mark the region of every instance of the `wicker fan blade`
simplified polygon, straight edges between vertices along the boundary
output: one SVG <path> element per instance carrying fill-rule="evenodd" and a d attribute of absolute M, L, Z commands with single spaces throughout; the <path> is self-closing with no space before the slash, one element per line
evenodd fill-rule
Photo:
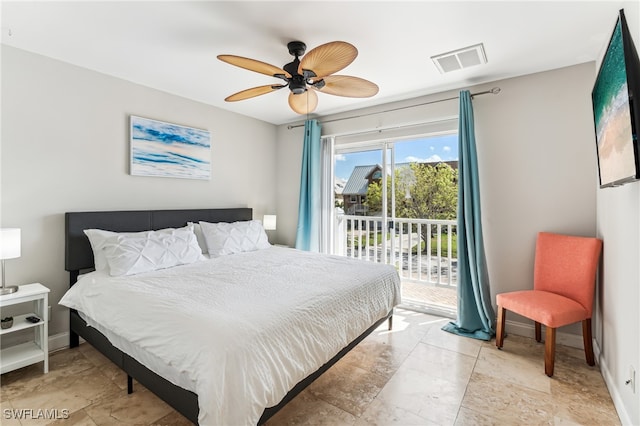
<path fill-rule="evenodd" d="M 217 58 L 222 61 L 242 68 L 260 73 L 271 76 L 275 76 L 277 74 L 281 74 L 287 77 L 291 77 L 289 73 L 278 67 L 256 60 L 233 55 L 218 55 Z"/>
<path fill-rule="evenodd" d="M 379 89 L 376 84 L 364 79 L 356 77 L 341 75 L 332 75 L 324 78 L 325 86 L 318 90 L 322 93 L 325 93 L 338 96 L 358 98 L 364 98 L 373 96 L 377 94 Z"/>
<path fill-rule="evenodd" d="M 318 46 L 307 53 L 302 59 L 299 68 L 299 73 L 302 74 L 302 70 L 311 70 L 320 78 L 330 75 L 346 67 L 357 57 L 358 51 L 354 46 L 346 42 L 339 41 L 335 41 Z"/>
<path fill-rule="evenodd" d="M 288 86 L 284 85 L 266 85 L 264 86 L 260 86 L 244 90 L 236 93 L 225 98 L 225 101 L 230 102 L 238 101 L 247 99 L 268 93 L 279 89 Z"/>
<path fill-rule="evenodd" d="M 317 108 L 318 98 L 315 90 L 310 89 L 301 94 L 296 94 L 290 93 L 288 100 L 289 104 L 293 111 L 299 114 L 307 114 L 312 112 Z"/>

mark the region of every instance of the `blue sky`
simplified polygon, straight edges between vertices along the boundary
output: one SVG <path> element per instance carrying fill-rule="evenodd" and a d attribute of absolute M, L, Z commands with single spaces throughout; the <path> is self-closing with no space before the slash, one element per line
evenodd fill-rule
<path fill-rule="evenodd" d="M 458 160 L 458 155 L 457 134 L 446 135 L 396 142 L 395 145 L 395 157 L 396 163 L 417 162 L 430 162 Z M 355 166 L 359 165 L 382 164 L 382 150 L 369 151 L 335 155 L 335 174 L 337 179 L 347 180 Z"/>

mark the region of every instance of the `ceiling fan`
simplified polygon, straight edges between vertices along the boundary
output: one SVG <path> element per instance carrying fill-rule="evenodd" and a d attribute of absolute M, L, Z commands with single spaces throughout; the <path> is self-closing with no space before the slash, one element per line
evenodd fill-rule
<path fill-rule="evenodd" d="M 353 62 L 358 53 L 357 49 L 351 44 L 341 41 L 330 42 L 319 46 L 311 50 L 305 55 L 306 45 L 300 41 L 292 41 L 287 44 L 289 52 L 295 59 L 281 68 L 256 60 L 233 55 L 218 55 L 217 58 L 229 64 L 284 80 L 285 84 L 259 86 L 241 91 L 225 98 L 226 102 L 240 101 L 268 93 L 286 87 L 290 89 L 288 102 L 292 110 L 299 114 L 307 114 L 312 112 L 316 109 L 318 101 L 317 92 L 325 93 L 339 96 L 359 98 L 371 97 L 378 93 L 378 86 L 370 81 L 357 77 L 342 75 L 333 75 Z"/>

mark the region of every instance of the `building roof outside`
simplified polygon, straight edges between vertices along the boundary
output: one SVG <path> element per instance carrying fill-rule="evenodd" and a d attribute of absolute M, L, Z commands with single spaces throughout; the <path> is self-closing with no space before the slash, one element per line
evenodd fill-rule
<path fill-rule="evenodd" d="M 369 182 L 367 178 L 372 171 L 376 168 L 381 168 L 381 166 L 376 164 L 377 165 L 371 165 L 355 166 L 353 171 L 350 176 L 342 192 L 343 195 L 366 195 L 368 187 Z"/>

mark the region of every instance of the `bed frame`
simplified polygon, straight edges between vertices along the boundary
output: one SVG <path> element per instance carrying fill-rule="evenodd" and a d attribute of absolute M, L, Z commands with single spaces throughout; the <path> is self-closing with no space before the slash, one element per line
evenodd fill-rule
<path fill-rule="evenodd" d="M 157 210 L 131 211 L 73 212 L 65 213 L 65 270 L 70 271 L 70 286 L 74 285 L 81 271 L 94 268 L 93 253 L 88 239 L 83 232 L 84 229 L 101 229 L 119 232 L 133 232 L 185 226 L 187 222 L 230 222 L 252 219 L 252 208 L 231 208 L 226 209 Z M 112 345 L 106 337 L 95 329 L 87 325 L 75 310 L 70 310 L 70 347 L 78 347 L 80 336 L 122 369 L 127 375 L 128 393 L 133 393 L 133 378 L 142 384 L 195 424 L 197 424 L 199 411 L 197 395 L 168 381 L 150 370 L 133 358 Z M 380 319 L 315 372 L 294 386 L 278 405 L 265 409 L 258 423 L 263 424 L 285 405 L 359 343 L 382 323 L 387 319 L 391 330 L 393 310 Z"/>

